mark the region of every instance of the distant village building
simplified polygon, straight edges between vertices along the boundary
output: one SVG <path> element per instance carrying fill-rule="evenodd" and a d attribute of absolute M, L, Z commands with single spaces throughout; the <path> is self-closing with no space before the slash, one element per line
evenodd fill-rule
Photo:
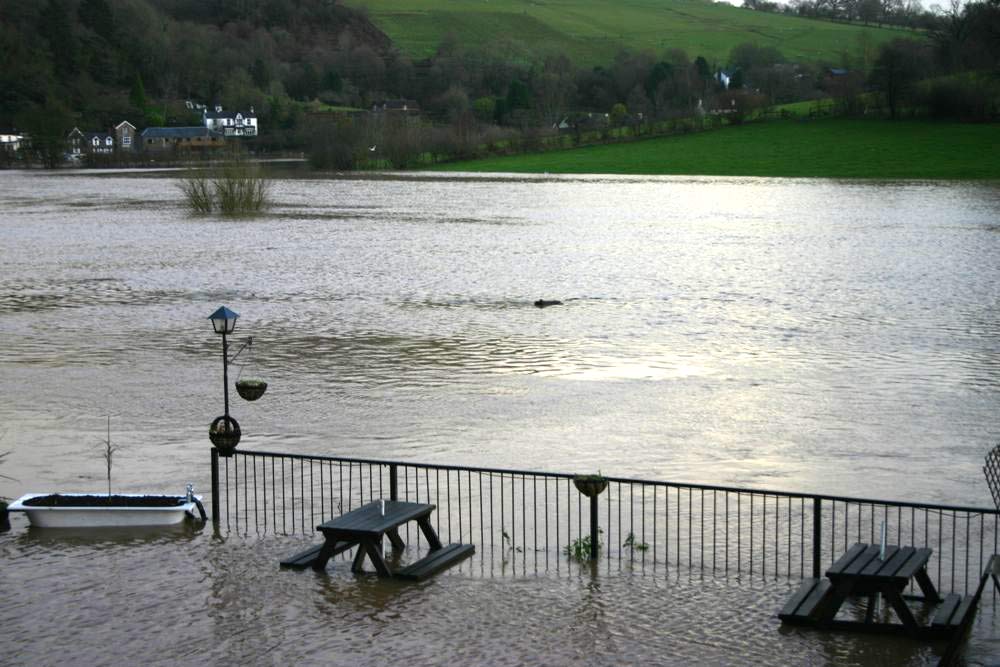
<path fill-rule="evenodd" d="M 85 155 L 107 155 L 112 153 L 136 150 L 135 137 L 136 128 L 128 121 L 123 121 L 107 132 L 84 132 L 75 126 L 68 134 L 66 140 L 67 158 L 74 160 L 80 159 Z"/>
<path fill-rule="evenodd" d="M 223 147 L 225 143 L 225 136 L 221 133 L 202 126 L 191 126 L 187 127 L 150 127 L 142 131 L 140 138 L 143 150 L 154 151 L 160 151 L 174 149 L 211 149 Z"/>
<path fill-rule="evenodd" d="M 123 121 L 114 127 L 115 140 L 117 149 L 123 151 L 136 150 L 135 141 L 136 127 L 127 121 Z"/>
<path fill-rule="evenodd" d="M 74 127 L 67 135 L 67 156 L 71 159 L 81 159 L 84 149 L 84 133 L 78 127 Z"/>
<path fill-rule="evenodd" d="M 88 133 L 84 133 L 84 140 L 83 144 L 86 151 L 92 154 L 109 154 L 114 152 L 115 146 L 114 135 L 109 133 L 103 133 L 92 132 Z"/>
<path fill-rule="evenodd" d="M 12 152 L 19 150 L 26 141 L 25 135 L 14 131 L 0 131 L 0 149 Z"/>
<path fill-rule="evenodd" d="M 249 112 L 233 111 L 224 111 L 221 105 L 217 105 L 211 112 L 203 107 L 203 121 L 205 128 L 222 134 L 226 137 L 258 137 L 258 120 L 252 105 Z"/>

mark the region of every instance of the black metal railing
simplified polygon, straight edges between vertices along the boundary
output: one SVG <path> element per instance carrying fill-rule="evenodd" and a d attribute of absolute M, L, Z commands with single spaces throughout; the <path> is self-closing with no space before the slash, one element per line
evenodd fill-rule
<path fill-rule="evenodd" d="M 888 543 L 933 548 L 928 570 L 941 592 L 969 593 L 998 547 L 1000 515 L 997 510 L 608 477 L 608 488 L 596 498 L 597 534 L 591 534 L 591 500 L 577 491 L 569 474 L 248 451 L 223 459 L 213 450 L 213 518 L 218 528 L 242 533 L 313 534 L 317 524 L 380 498 L 434 503 L 437 509 L 431 518 L 442 541 L 472 543 L 481 551 L 499 552 L 512 571 L 566 566 L 568 553 L 587 556 L 595 538 L 601 556 L 647 567 L 673 566 L 767 577 L 817 577 L 854 542 L 879 543 L 883 523 Z M 419 546 L 420 531 L 411 531 Z"/>

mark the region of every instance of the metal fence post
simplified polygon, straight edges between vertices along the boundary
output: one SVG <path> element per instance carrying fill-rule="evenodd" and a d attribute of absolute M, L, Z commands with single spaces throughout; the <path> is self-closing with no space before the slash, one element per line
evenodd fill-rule
<path fill-rule="evenodd" d="M 211 453 L 211 472 L 212 494 L 212 520 L 217 526 L 220 520 L 219 481 L 219 454 L 216 448 L 212 446 Z"/>
<path fill-rule="evenodd" d="M 390 500 L 394 501 L 398 500 L 398 466 L 395 464 L 391 464 L 389 468 L 390 498 Z"/>
<path fill-rule="evenodd" d="M 598 496 L 594 495 L 589 498 L 590 502 L 590 558 L 592 562 L 598 560 L 599 538 L 598 513 Z"/>
<path fill-rule="evenodd" d="M 820 498 L 814 498 L 813 503 L 813 551 L 812 578 L 820 578 L 821 563 L 822 525 L 822 502 Z"/>

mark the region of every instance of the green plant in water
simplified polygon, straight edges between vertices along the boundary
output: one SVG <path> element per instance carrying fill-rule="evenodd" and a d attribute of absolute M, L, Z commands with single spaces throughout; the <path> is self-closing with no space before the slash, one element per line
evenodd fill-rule
<path fill-rule="evenodd" d="M 197 214 L 210 214 L 216 211 L 227 216 L 240 216 L 258 214 L 270 205 L 270 181 L 261 175 L 259 167 L 243 158 L 238 156 L 220 166 L 216 166 L 209 170 L 191 170 L 181 180 L 179 187 L 191 211 Z"/>
<path fill-rule="evenodd" d="M 645 542 L 639 542 L 631 531 L 622 546 L 635 551 L 645 552 L 649 549 L 649 545 Z"/>
<path fill-rule="evenodd" d="M 564 547 L 564 553 L 572 559 L 581 562 L 590 561 L 592 541 L 590 533 L 575 539 Z M 604 543 L 598 538 L 598 550 L 599 552 Z M 603 529 L 598 529 L 599 536 L 604 533 Z"/>
<path fill-rule="evenodd" d="M 213 176 L 212 182 L 219 210 L 224 215 L 238 215 L 259 213 L 267 207 L 269 198 L 270 182 L 261 176 L 258 167 L 244 160 L 237 160 L 227 164 Z"/>
<path fill-rule="evenodd" d="M 190 170 L 186 176 L 182 179 L 179 185 L 189 207 L 193 212 L 201 214 L 211 214 L 214 208 L 213 196 L 210 178 L 202 171 Z"/>

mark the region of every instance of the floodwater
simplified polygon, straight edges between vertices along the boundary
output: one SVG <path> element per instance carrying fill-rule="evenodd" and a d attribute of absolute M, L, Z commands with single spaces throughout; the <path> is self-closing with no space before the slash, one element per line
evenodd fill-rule
<path fill-rule="evenodd" d="M 333 559 L 326 574 L 280 570 L 277 561 L 303 547 L 304 542 L 281 537 L 249 538 L 231 535 L 224 539 L 190 527 L 130 532 L 26 528 L 23 518 L 16 516 L 14 532 L 0 535 L 0 584 L 5 592 L 0 617 L 6 636 L 3 665 L 218 665 L 377 666 L 396 662 L 419 667 L 449 664 L 476 666 L 735 665 L 870 666 L 938 664 L 944 643 L 783 627 L 775 615 L 799 582 L 727 575 L 602 560 L 595 568 L 565 562 L 561 568 L 513 575 L 507 559 L 517 556 L 486 550 L 423 583 L 404 583 L 350 574 L 350 559 Z M 986 605 L 976 619 L 967 644 L 967 665 L 993 664 L 1000 647 L 1000 618 Z M 848 617 L 861 621 L 863 610 L 848 611 Z"/>
<path fill-rule="evenodd" d="M 207 484 L 208 423 L 223 412 L 221 346 L 206 317 L 223 303 L 241 314 L 234 343 L 251 334 L 256 342 L 232 370 L 271 382 L 267 395 L 253 404 L 232 396 L 244 448 L 603 474 L 871 497 L 982 505 L 991 501 L 981 471 L 983 454 L 1000 439 L 996 418 L 1000 391 L 1000 184 L 886 183 L 714 178 L 559 177 L 505 178 L 446 176 L 343 179 L 281 179 L 274 183 L 275 210 L 263 218 L 239 221 L 193 218 L 183 209 L 175 178 L 132 174 L 5 173 L 0 174 L 0 416 L 7 469 L 23 482 L 0 481 L 0 495 L 47 488 L 101 489 L 105 471 L 98 447 L 111 414 L 112 438 L 120 448 L 114 467 L 120 489 Z M 563 306 L 535 309 L 538 298 L 563 300 Z"/>
<path fill-rule="evenodd" d="M 241 313 L 232 351 L 253 335 L 231 374 L 268 380 L 268 393 L 254 404 L 231 396 L 247 449 L 575 472 L 893 499 L 989 506 L 981 458 L 1000 439 L 996 425 L 1000 371 L 1000 184 L 710 178 L 409 176 L 277 179 L 272 212 L 250 221 L 190 217 L 170 173 L 0 173 L 0 451 L 11 450 L 0 471 L 0 496 L 50 490 L 97 491 L 107 487 L 101 444 L 111 414 L 114 490 L 181 491 L 188 480 L 208 493 L 208 423 L 222 412 L 221 344 L 205 318 L 221 304 Z M 212 537 L 211 532 L 140 537 L 51 535 L 17 520 L 13 532 L 0 537 L 1 624 L 15 640 L 13 664 L 64 664 L 60 646 L 73 645 L 81 664 L 349 664 L 374 664 L 409 656 L 414 664 L 658 664 L 769 664 L 884 664 L 888 654 L 915 665 L 934 659 L 936 648 L 779 630 L 773 615 L 795 582 L 756 582 L 626 569 L 510 576 L 488 553 L 425 585 L 397 588 L 346 575 L 343 562 L 328 575 L 277 572 L 276 561 L 300 545 L 286 538 Z M 985 613 L 972 642 L 988 657 L 996 618 Z M 538 310 L 535 299 L 560 299 L 564 305 Z"/>

